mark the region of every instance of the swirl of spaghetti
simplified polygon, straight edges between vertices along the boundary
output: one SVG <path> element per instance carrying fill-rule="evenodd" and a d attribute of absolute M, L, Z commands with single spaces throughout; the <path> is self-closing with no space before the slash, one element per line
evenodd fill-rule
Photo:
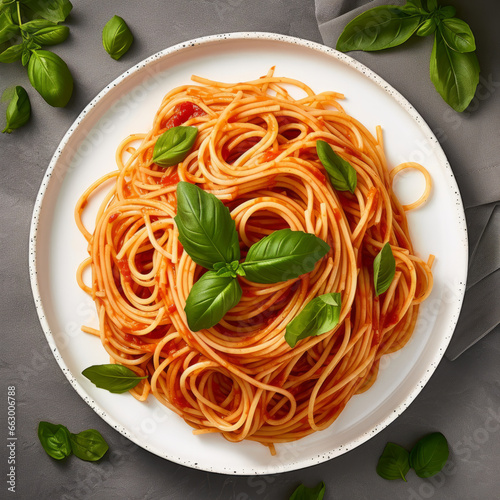
<path fill-rule="evenodd" d="M 268 446 L 274 455 L 276 443 L 293 441 L 331 426 L 353 395 L 367 390 L 376 379 L 380 357 L 403 347 L 413 333 L 420 304 L 432 290 L 432 256 L 427 263 L 414 254 L 404 210 L 413 208 L 400 205 L 391 188 L 392 178 L 401 168 L 415 167 L 426 174 L 425 168 L 409 162 L 389 172 L 380 127 L 375 136 L 338 104 L 343 95 L 330 91 L 317 94 L 300 81 L 275 76 L 273 68 L 264 78 L 231 85 L 193 76 L 194 83 L 175 88 L 164 97 L 148 133 L 131 135 L 119 145 L 116 156 L 118 169 L 99 179 L 83 193 L 75 208 L 75 219 L 88 244 L 89 256 L 78 269 L 77 282 L 94 299 L 99 315 L 99 330 L 84 326 L 83 330 L 99 337 L 112 362 L 124 365 L 146 378 L 129 392 L 143 402 L 150 393 L 194 428 L 195 434 L 219 433 L 230 441 L 254 440 Z M 176 187 L 180 181 L 190 182 L 213 194 L 229 208 L 239 236 L 242 259 L 250 246 L 276 230 L 288 228 L 314 234 L 328 243 L 332 249 L 308 274 L 271 285 L 258 284 L 239 276 L 243 297 L 216 326 L 196 332 L 189 331 L 184 310 L 188 293 L 204 272 L 183 249 L 174 219 L 177 210 Z M 314 297 L 336 291 L 343 297 L 339 324 L 329 332 L 300 341 L 292 350 L 284 338 L 286 326 Z M 180 125 L 197 127 L 198 133 L 193 149 L 180 164 L 164 168 L 151 161 L 157 138 L 168 129 Z M 358 185 L 353 194 L 334 190 L 315 150 L 318 139 L 329 143 L 334 151 L 354 167 Z M 396 274 L 388 290 L 378 297 L 373 286 L 373 260 L 386 242 L 390 243 L 396 262 Z M 81 216 L 90 198 L 107 188 L 92 230 L 85 227 Z M 85 269 L 91 268 L 92 284 L 85 284 Z"/>

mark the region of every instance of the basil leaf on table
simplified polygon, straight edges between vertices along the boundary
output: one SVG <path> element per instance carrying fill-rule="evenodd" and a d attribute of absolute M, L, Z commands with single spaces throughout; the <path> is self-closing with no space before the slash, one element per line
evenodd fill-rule
<path fill-rule="evenodd" d="M 0 43 L 2 43 L 10 41 L 19 33 L 20 29 L 18 24 L 14 22 L 11 14 L 10 7 L 0 9 Z"/>
<path fill-rule="evenodd" d="M 383 478 L 389 480 L 393 480 L 402 479 L 406 481 L 406 475 L 410 469 L 409 454 L 406 449 L 394 443 L 388 442 L 385 447 L 383 452 L 378 461 L 376 469 L 377 474 Z"/>
<path fill-rule="evenodd" d="M 57 23 L 43 19 L 33 19 L 22 24 L 22 31 L 27 33 L 32 34 L 44 28 L 58 26 Z"/>
<path fill-rule="evenodd" d="M 63 22 L 72 10 L 72 3 L 68 0 L 22 0 L 22 5 L 28 7 L 33 14 L 55 23 Z"/>
<path fill-rule="evenodd" d="M 348 23 L 337 42 L 336 49 L 343 52 L 355 50 L 372 51 L 380 50 L 397 46 L 403 43 L 413 35 L 422 21 L 422 15 L 417 12 L 416 6 L 415 11 L 395 6 L 380 6 L 371 9 L 363 13 Z"/>
<path fill-rule="evenodd" d="M 11 133 L 14 129 L 18 129 L 22 126 L 29 120 L 31 112 L 31 107 L 29 97 L 24 88 L 20 86 L 16 86 L 11 100 L 6 111 L 6 117 L 7 121 L 6 126 L 2 132 L 5 133 Z"/>
<path fill-rule="evenodd" d="M 178 126 L 169 129 L 158 138 L 154 147 L 152 161 L 162 167 L 168 167 L 176 165 L 181 162 L 187 157 L 195 142 L 199 130 L 195 127 Z"/>
<path fill-rule="evenodd" d="M 447 441 L 444 435 L 438 431 L 427 435 L 420 439 L 410 452 L 409 463 L 414 468 L 417 475 L 423 478 L 431 477 L 441 471 L 448 459 L 449 455 L 449 449 Z"/>
<path fill-rule="evenodd" d="M 293 348 L 299 340 L 314 336 L 318 336 L 331 330 L 338 324 L 340 316 L 341 304 L 341 297 L 340 293 L 327 293 L 316 297 L 307 304 L 302 310 L 286 327 L 285 339 L 288 344 Z"/>
<path fill-rule="evenodd" d="M 194 332 L 212 327 L 218 323 L 230 309 L 237 305 L 241 298 L 242 294 L 242 290 L 237 280 L 230 276 L 219 276 L 213 271 L 208 271 L 194 284 L 186 301 L 185 310 L 189 327 Z"/>
<path fill-rule="evenodd" d="M 437 26 L 436 22 L 434 18 L 430 18 L 430 19 L 425 20 L 420 26 L 416 32 L 416 35 L 421 37 L 425 37 L 430 35 L 434 33 L 437 27 Z"/>
<path fill-rule="evenodd" d="M 293 279 L 313 270 L 317 261 L 326 255 L 330 249 L 329 245 L 321 239 L 312 234 L 301 231 L 293 231 L 289 229 L 281 229 L 273 232 L 250 247 L 245 261 L 242 265 L 248 280 L 257 283 L 270 284 Z"/>
<path fill-rule="evenodd" d="M 67 38 L 69 34 L 69 27 L 61 25 L 55 25 L 57 26 L 41 28 L 37 31 L 33 33 L 32 37 L 35 42 L 42 45 L 55 45 L 64 42 Z"/>
<path fill-rule="evenodd" d="M 465 110 L 473 98 L 479 81 L 479 63 L 475 52 L 461 53 L 451 49 L 442 38 L 441 27 L 435 33 L 434 44 L 430 61 L 430 78 L 436 89 L 445 101 L 456 111 L 461 112 Z"/>
<path fill-rule="evenodd" d="M 312 488 L 306 487 L 302 484 L 294 491 L 289 500 L 323 500 L 326 488 L 324 482 L 320 482 L 319 484 Z"/>
<path fill-rule="evenodd" d="M 5 63 L 10 63 L 20 60 L 23 52 L 23 44 L 17 44 L 11 46 L 7 48 L 2 52 L 0 54 L 0 62 Z"/>
<path fill-rule="evenodd" d="M 101 434 L 97 430 L 89 429 L 76 434 L 70 433 L 70 439 L 71 449 L 74 455 L 83 460 L 88 461 L 96 461 L 102 458 L 109 448 L 109 447 Z"/>
<path fill-rule="evenodd" d="M 320 140 L 316 141 L 316 148 L 319 159 L 329 175 L 330 182 L 335 189 L 341 191 L 349 191 L 354 194 L 357 184 L 357 175 L 356 171 L 351 164 L 339 156 L 327 142 Z"/>
<path fill-rule="evenodd" d="M 60 460 L 65 458 L 71 454 L 70 433 L 68 429 L 65 426 L 44 421 L 41 421 L 38 426 L 38 437 L 44 449 L 48 455 L 55 459 Z"/>
<path fill-rule="evenodd" d="M 103 46 L 106 51 L 113 59 L 118 60 L 128 51 L 134 39 L 134 38 L 129 28 L 124 19 L 116 15 L 107 22 L 103 29 L 102 36 L 102 40 Z"/>
<path fill-rule="evenodd" d="M 179 182 L 177 186 L 177 214 L 174 219 L 179 231 L 179 240 L 194 262 L 210 270 L 217 263 L 229 263 L 240 260 L 240 250 L 238 238 L 234 222 L 227 207 L 214 195 L 203 190 L 192 184 L 185 182 Z"/>
<path fill-rule="evenodd" d="M 49 105 L 56 107 L 64 107 L 68 102 L 72 94 L 73 88 L 73 78 L 65 62 L 57 55 L 49 51 L 43 50 L 33 50 L 28 65 L 28 76 L 32 85 L 40 94 Z"/>
<path fill-rule="evenodd" d="M 462 53 L 468 53 L 476 50 L 475 38 L 468 24 L 465 22 L 457 18 L 446 18 L 441 21 L 440 26 L 441 34 L 445 43 L 453 50 Z"/>
<path fill-rule="evenodd" d="M 133 388 L 142 380 L 147 378 L 146 376 L 140 377 L 133 371 L 125 366 L 117 364 L 104 364 L 102 365 L 94 365 L 83 370 L 82 374 L 99 388 L 105 389 L 112 393 L 119 394 L 123 393 Z"/>
<path fill-rule="evenodd" d="M 386 243 L 377 255 L 374 260 L 373 266 L 375 291 L 377 296 L 385 292 L 390 286 L 394 277 L 396 266 L 395 261 L 390 244 Z"/>

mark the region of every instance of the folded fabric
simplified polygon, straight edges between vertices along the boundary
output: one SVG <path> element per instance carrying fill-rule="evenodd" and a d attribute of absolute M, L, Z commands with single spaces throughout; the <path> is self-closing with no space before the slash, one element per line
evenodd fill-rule
<path fill-rule="evenodd" d="M 377 52 L 350 51 L 349 55 L 372 69 L 406 97 L 420 113 L 434 132 L 447 156 L 457 180 L 465 207 L 470 241 L 469 275 L 462 313 L 446 356 L 453 359 L 499 325 L 500 281 L 499 270 L 500 260 L 500 210 L 496 204 L 500 199 L 500 66 L 497 62 L 497 21 L 500 17 L 500 1 L 472 2 L 456 0 L 453 4 L 457 10 L 457 16 L 467 21 L 475 34 L 478 56 L 481 67 L 480 82 L 473 100 L 465 112 L 458 113 L 448 106 L 436 91 L 429 77 L 429 63 L 434 37 L 411 39 L 401 46 Z M 319 30 L 326 45 L 335 47 L 338 38 L 349 21 L 368 9 L 382 5 L 404 5 L 404 0 L 316 0 L 315 5 Z"/>

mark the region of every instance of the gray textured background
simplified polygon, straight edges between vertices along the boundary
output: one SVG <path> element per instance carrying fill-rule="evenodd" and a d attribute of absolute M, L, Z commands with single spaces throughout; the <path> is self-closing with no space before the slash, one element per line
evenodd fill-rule
<path fill-rule="evenodd" d="M 33 204 L 44 172 L 57 145 L 67 129 L 87 103 L 110 81 L 147 56 L 171 45 L 194 37 L 230 31 L 265 31 L 281 33 L 321 42 L 312 0 L 169 0 L 86 2 L 74 0 L 74 10 L 68 19 L 71 32 L 69 39 L 54 50 L 67 61 L 76 82 L 73 98 L 66 109 L 52 109 L 30 88 L 25 70 L 18 64 L 0 66 L 0 90 L 15 84 L 23 85 L 29 91 L 33 112 L 30 124 L 9 136 L 0 134 L 0 280 L 1 286 L 0 317 L 3 339 L 0 357 L 0 463 L 0 498 L 7 498 L 7 387 L 15 384 L 17 393 L 17 497 L 25 499 L 235 499 L 287 499 L 301 481 L 311 486 L 322 480 L 327 484 L 327 499 L 495 499 L 499 497 L 500 421 L 500 338 L 497 334 L 487 336 L 455 361 L 443 360 L 428 384 L 410 407 L 390 426 L 368 442 L 345 455 L 318 466 L 286 474 L 257 477 L 224 476 L 187 469 L 152 455 L 122 437 L 97 416 L 72 389 L 49 351 L 33 305 L 28 272 L 28 236 Z M 375 474 L 375 464 L 386 442 L 391 440 L 409 448 L 421 434 L 438 430 L 444 433 L 452 448 L 448 467 L 435 478 L 423 480 L 409 472 L 408 483 L 385 481 Z M 74 430 L 97 428 L 110 444 L 110 453 L 98 464 L 71 459 L 62 464 L 49 458 L 39 444 L 35 430 L 40 419 L 64 423 Z M 113 14 L 124 16 L 134 33 L 135 42 L 130 51 L 118 62 L 111 60 L 101 47 L 101 29 Z M 402 89 L 390 81 L 412 102 L 411 89 Z M 483 34 L 498 40 L 498 32 Z M 480 0 L 482 6 L 496 2 Z M 5 104 L 0 109 L 3 120 Z"/>

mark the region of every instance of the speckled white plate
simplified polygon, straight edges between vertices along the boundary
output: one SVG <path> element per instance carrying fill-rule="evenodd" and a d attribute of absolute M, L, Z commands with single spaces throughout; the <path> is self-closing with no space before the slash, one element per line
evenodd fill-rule
<path fill-rule="evenodd" d="M 235 33 L 201 38 L 180 44 L 153 55 L 125 73 L 105 88 L 84 110 L 63 138 L 49 166 L 36 201 L 31 228 L 30 267 L 33 293 L 43 330 L 61 368 L 82 399 L 113 427 L 142 447 L 173 462 L 208 471 L 232 474 L 267 474 L 298 469 L 325 461 L 358 446 L 373 436 L 400 415 L 422 389 L 441 359 L 453 333 L 460 310 L 466 282 L 467 240 L 464 213 L 456 182 L 438 141 L 415 109 L 394 89 L 371 71 L 346 55 L 319 44 L 280 35 L 261 33 Z M 80 374 L 89 365 L 108 362 L 108 358 L 98 339 L 79 332 L 80 324 L 98 325 L 93 302 L 76 286 L 75 275 L 77 266 L 86 256 L 86 243 L 74 224 L 73 207 L 82 191 L 104 173 L 115 169 L 114 154 L 119 142 L 130 133 L 147 131 L 164 94 L 174 87 L 188 82 L 192 73 L 223 81 L 243 81 L 264 75 L 271 66 L 276 66 L 276 74 L 301 79 L 316 91 L 335 90 L 345 94 L 344 108 L 373 132 L 378 124 L 383 127 L 388 158 L 391 166 L 410 159 L 424 164 L 431 174 L 434 185 L 431 199 L 424 207 L 409 214 L 410 229 L 418 253 L 426 259 L 430 252 L 436 255 L 434 270 L 435 286 L 431 296 L 422 307 L 415 333 L 405 349 L 383 358 L 380 374 L 374 386 L 366 393 L 353 398 L 337 421 L 329 428 L 297 442 L 277 446 L 278 455 L 272 458 L 266 448 L 251 441 L 233 445 L 217 435 L 193 436 L 189 426 L 151 397 L 146 403 L 138 403 L 130 394 L 116 395 L 98 389 Z M 415 199 L 424 185 L 418 174 L 402 175 L 396 189 L 404 202 Z M 91 202 L 88 212 L 95 213 L 96 204 Z M 86 219 L 92 225 L 92 215 Z"/>

